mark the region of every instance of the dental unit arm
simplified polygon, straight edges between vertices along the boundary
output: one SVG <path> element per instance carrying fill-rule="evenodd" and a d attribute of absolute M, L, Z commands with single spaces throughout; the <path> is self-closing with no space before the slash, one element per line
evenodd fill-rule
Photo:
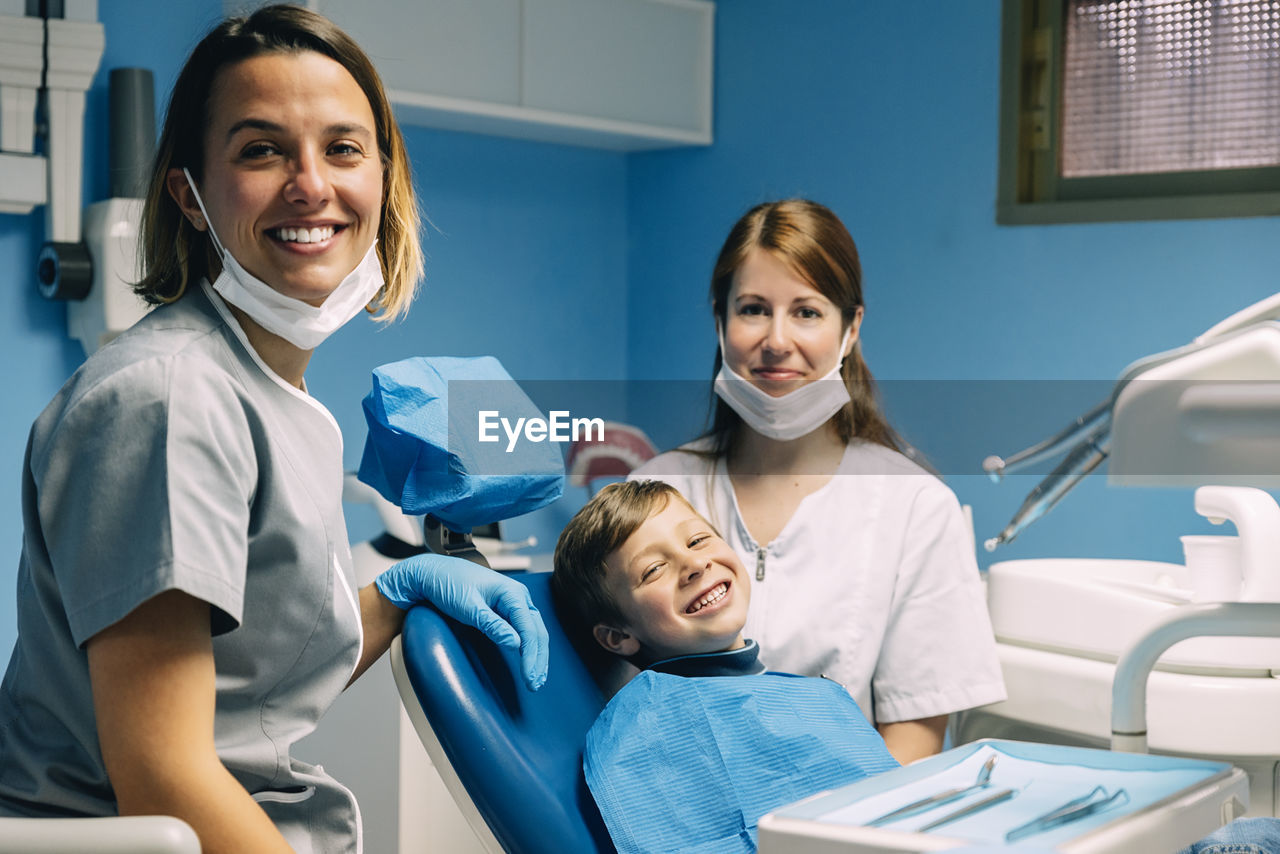
<path fill-rule="evenodd" d="M 1201 485 L 1206 480 L 1194 472 L 1162 473 L 1197 460 L 1220 475 L 1213 482 L 1274 488 L 1280 485 L 1280 464 L 1260 473 L 1258 454 L 1280 459 L 1280 312 L 1280 292 L 1219 322 L 1185 346 L 1143 358 L 1125 369 L 1109 397 L 1052 437 L 1008 457 L 988 456 L 983 462 L 984 471 L 997 483 L 1007 474 L 1066 452 L 1063 461 L 1032 490 L 1002 532 L 983 543 L 988 552 L 1014 540 L 1027 526 L 1048 512 L 1077 484 L 1110 456 L 1110 482 L 1137 485 Z M 1135 383 L 1135 379 L 1165 381 Z"/>

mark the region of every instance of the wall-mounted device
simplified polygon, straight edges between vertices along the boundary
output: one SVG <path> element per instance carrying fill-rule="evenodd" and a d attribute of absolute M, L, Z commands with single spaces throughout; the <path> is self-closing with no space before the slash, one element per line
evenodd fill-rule
<path fill-rule="evenodd" d="M 105 42 L 103 26 L 98 22 L 96 0 L 66 0 L 60 3 L 27 1 L 25 15 L 16 7 L 24 4 L 9 0 L 0 3 L 0 213 L 28 214 L 37 205 L 46 205 L 46 233 L 48 240 L 74 242 L 80 240 L 80 209 L 85 95 L 99 66 Z M 43 154 L 35 152 L 37 135 L 45 141 Z M 37 112 L 43 117 L 37 126 Z"/>
<path fill-rule="evenodd" d="M 78 271 L 74 292 L 58 293 L 71 278 L 63 266 L 63 275 L 47 279 L 43 266 L 48 259 L 58 256 L 62 245 L 50 243 L 43 248 L 37 271 L 42 291 L 50 298 L 67 300 L 68 335 L 81 341 L 87 355 L 91 354 L 139 319 L 149 310 L 147 304 L 132 291 L 132 284 L 143 276 L 138 242 L 143 206 L 155 144 L 154 87 L 152 71 L 139 68 L 115 68 L 109 73 L 109 131 L 110 197 L 85 208 L 82 244 L 92 262 L 88 280 Z"/>
<path fill-rule="evenodd" d="M 0 0 L 0 213 L 26 214 L 39 205 L 45 205 L 45 242 L 36 261 L 36 280 L 42 296 L 67 302 L 68 333 L 90 354 L 145 314 L 148 306 L 129 287 L 142 276 L 137 248 L 142 206 L 155 145 L 154 84 L 149 69 L 121 68 L 111 70 L 109 85 L 110 139 L 110 197 L 81 211 L 84 97 L 97 70 L 104 48 L 103 26 L 97 21 L 97 0 L 26 0 L 24 16 L 11 0 Z M 36 150 L 37 140 L 43 140 L 43 154 Z"/>

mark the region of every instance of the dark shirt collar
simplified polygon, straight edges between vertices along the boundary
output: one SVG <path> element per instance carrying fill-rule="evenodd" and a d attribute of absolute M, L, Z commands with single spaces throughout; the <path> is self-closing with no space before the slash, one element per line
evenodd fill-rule
<path fill-rule="evenodd" d="M 758 659 L 759 647 L 753 640 L 747 639 L 743 647 L 733 650 L 683 656 L 668 659 L 649 665 L 646 669 L 658 672 L 687 677 L 728 676 L 757 675 L 766 672 L 765 665 Z"/>

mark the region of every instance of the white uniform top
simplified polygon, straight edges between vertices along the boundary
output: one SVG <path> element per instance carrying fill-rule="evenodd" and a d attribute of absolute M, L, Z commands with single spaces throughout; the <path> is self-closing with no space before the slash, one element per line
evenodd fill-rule
<path fill-rule="evenodd" d="M 940 480 L 893 450 L 857 439 L 850 443 L 834 476 L 822 488 L 805 497 L 780 533 L 763 548 L 752 538 L 743 521 L 724 462 L 677 450 L 660 455 L 633 472 L 630 479 L 660 479 L 676 487 L 722 534 L 739 555 L 754 581 L 744 635 L 760 644 L 762 659 L 770 670 L 831 678 L 844 685 L 872 721 L 898 722 L 940 715 L 1002 700 L 1006 696 L 970 536 L 956 497 Z M 701 440 L 685 448 L 706 448 Z"/>
<path fill-rule="evenodd" d="M 0 815 L 111 815 L 117 811 L 97 740 L 84 644 L 162 591 L 179 589 L 211 605 L 216 686 L 215 744 L 220 760 L 266 811 L 298 854 L 359 851 L 359 814 L 351 794 L 321 770 L 292 758 L 291 746 L 312 729 L 355 671 L 362 639 L 350 551 L 341 506 L 343 440 L 326 408 L 273 373 L 254 353 L 233 317 L 206 284 L 151 314 L 84 363 L 35 422 L 29 440 L 23 482 L 24 539 L 18 578 L 18 640 L 0 691 Z"/>

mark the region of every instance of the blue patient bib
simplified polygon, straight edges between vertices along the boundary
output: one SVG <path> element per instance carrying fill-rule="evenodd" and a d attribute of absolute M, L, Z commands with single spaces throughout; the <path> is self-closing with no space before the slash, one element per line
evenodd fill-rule
<path fill-rule="evenodd" d="M 849 694 L 831 680 L 774 673 L 729 677 L 685 677 L 644 670 L 615 695 L 588 732 L 584 756 L 584 774 L 618 852 L 755 852 L 756 826 L 763 814 L 786 804 L 899 766 Z"/>

